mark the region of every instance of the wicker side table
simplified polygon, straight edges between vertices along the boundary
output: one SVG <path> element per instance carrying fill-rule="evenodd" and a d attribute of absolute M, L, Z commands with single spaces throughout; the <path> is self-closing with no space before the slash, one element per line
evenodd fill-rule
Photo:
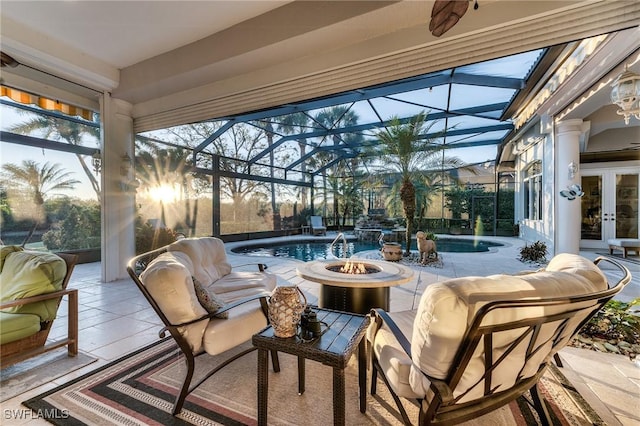
<path fill-rule="evenodd" d="M 318 319 L 330 325 L 326 333 L 313 341 L 306 343 L 297 337 L 285 338 L 276 337 L 271 326 L 253 336 L 252 343 L 258 350 L 258 425 L 267 425 L 268 389 L 268 355 L 270 351 L 285 352 L 298 357 L 298 368 L 299 394 L 305 393 L 305 359 L 316 361 L 333 368 L 333 413 L 335 425 L 345 425 L 345 369 L 352 354 L 358 349 L 358 371 L 359 383 L 360 411 L 364 413 L 366 409 L 366 353 L 364 336 L 369 322 L 368 316 L 323 309 L 318 309 Z"/>

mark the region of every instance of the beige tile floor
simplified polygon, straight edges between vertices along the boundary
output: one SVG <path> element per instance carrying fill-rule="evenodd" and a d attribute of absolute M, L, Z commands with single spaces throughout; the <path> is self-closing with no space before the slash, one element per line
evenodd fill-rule
<path fill-rule="evenodd" d="M 20 402 L 59 385 L 157 340 L 160 322 L 132 281 L 127 279 L 106 283 L 100 282 L 100 263 L 78 265 L 73 274 L 70 286 L 79 289 L 79 346 L 81 351 L 98 358 L 97 362 L 2 403 L 2 413 L 8 413 L 12 410 L 26 410 Z M 575 348 L 566 348 L 561 351 L 565 373 L 608 425 L 640 425 L 640 367 L 621 355 L 604 354 Z M 442 253 L 443 268 L 416 266 L 414 278 L 406 284 L 391 289 L 391 311 L 397 311 L 414 308 L 427 285 L 449 278 L 473 275 L 487 275 L 499 273 L 511 273 L 528 269 L 537 269 L 536 265 L 526 265 L 516 259 L 523 241 L 512 238 L 487 237 L 505 245 L 486 253 Z M 318 295 L 318 285 L 296 276 L 296 267 L 300 261 L 271 257 L 249 257 L 228 252 L 230 263 L 237 265 L 260 261 L 269 265 L 269 271 L 278 275 L 280 281 L 298 284 L 313 301 Z M 616 299 L 625 301 L 640 297 L 640 264 L 624 262 L 634 276 L 633 280 Z M 30 425 L 49 424 L 40 419 L 10 420 L 3 414 L 0 420 L 0 424 Z M 56 321 L 51 337 L 63 335 L 66 330 L 66 318 L 62 316 Z M 595 251 L 585 251 L 580 253 L 591 260 L 598 256 Z M 229 243 L 225 246 L 229 250 L 243 243 Z M 605 271 L 613 278 L 613 270 L 604 265 Z M 66 312 L 66 306 L 62 306 L 59 313 Z M 282 240 L 289 240 L 297 237 L 287 237 Z"/>

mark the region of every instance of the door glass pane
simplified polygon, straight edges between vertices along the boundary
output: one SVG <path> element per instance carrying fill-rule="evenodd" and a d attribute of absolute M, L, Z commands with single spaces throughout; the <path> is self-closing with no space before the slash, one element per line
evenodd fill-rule
<path fill-rule="evenodd" d="M 629 174 L 627 175 L 616 175 L 616 238 L 638 238 L 638 174 Z"/>
<path fill-rule="evenodd" d="M 602 206 L 602 176 L 582 176 L 582 186 L 584 193 L 584 197 L 580 198 L 581 202 L 582 219 L 581 234 L 581 239 L 586 240 L 602 240 L 602 220 L 601 216 Z"/>
<path fill-rule="evenodd" d="M 536 179 L 535 196 L 535 206 L 537 210 L 536 219 L 541 220 L 542 220 L 542 199 L 543 201 L 542 192 L 542 176 L 538 176 Z"/>
<path fill-rule="evenodd" d="M 527 181 L 524 181 L 523 189 L 524 195 L 524 214 L 525 218 L 530 219 L 532 218 L 530 202 L 530 191 L 529 180 L 525 180 Z"/>

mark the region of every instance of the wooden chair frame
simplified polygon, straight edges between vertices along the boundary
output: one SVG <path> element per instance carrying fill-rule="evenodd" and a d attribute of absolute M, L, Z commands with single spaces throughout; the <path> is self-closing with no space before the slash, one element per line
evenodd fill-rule
<path fill-rule="evenodd" d="M 140 275 L 152 260 L 161 254 L 168 251 L 168 245 L 142 254 L 131 259 L 127 265 L 127 270 L 130 276 L 161 320 L 164 325 L 158 333 L 160 338 L 165 338 L 167 331 L 175 341 L 183 354 L 187 369 L 180 391 L 176 398 L 172 412 L 173 416 L 181 412 L 187 396 L 214 374 L 237 359 L 257 349 L 253 346 L 229 358 L 206 373 L 199 381 L 192 385 L 191 383 L 195 369 L 195 361 L 198 356 L 206 354 L 206 351 L 194 355 L 189 344 L 183 337 L 179 330 L 180 328 L 206 319 L 210 319 L 222 313 L 254 300 L 259 300 L 264 314 L 268 323 L 268 307 L 266 297 L 257 295 L 244 298 L 228 305 L 212 314 L 208 314 L 187 322 L 173 325 L 167 318 L 153 297 L 148 291 L 140 279 Z M 278 355 L 276 351 L 271 351 L 273 371 L 280 372 Z M 264 272 L 267 266 L 263 264 L 257 264 L 260 272 Z"/>
<path fill-rule="evenodd" d="M 452 366 L 445 379 L 436 379 L 422 372 L 430 382 L 433 395 L 429 400 L 419 399 L 415 401 L 420 408 L 419 425 L 451 425 L 470 420 L 499 408 L 529 391 L 536 409 L 543 424 L 551 424 L 548 412 L 537 385 L 552 359 L 589 320 L 597 312 L 630 281 L 631 276 L 627 268 L 610 259 L 600 257 L 593 262 L 597 265 L 604 260 L 618 267 L 624 275 L 615 285 L 605 290 L 584 296 L 549 298 L 538 300 L 515 300 L 492 302 L 478 310 L 457 351 Z M 541 350 L 548 352 L 536 373 L 530 377 L 519 377 L 511 388 L 497 392 L 492 385 L 492 373 L 518 345 L 528 341 L 525 359 L 529 360 Z M 468 402 L 459 402 L 466 394 L 454 396 L 454 391 L 465 372 L 475 351 L 482 342 L 485 356 L 484 373 L 476 385 L 484 381 L 483 396 Z M 543 307 L 553 309 L 555 314 L 530 317 L 526 319 L 486 326 L 482 325 L 483 319 L 491 312 L 502 310 L 527 309 L 533 307 Z M 378 372 L 391 392 L 405 424 L 412 425 L 399 397 L 394 392 L 372 350 L 372 374 L 371 393 L 375 395 Z M 385 311 L 375 308 L 372 313 L 379 329 L 384 321 L 410 358 L 411 348 L 408 340 Z M 520 329 L 520 334 L 498 359 L 493 359 L 492 341 L 495 333 Z M 544 324 L 556 323 L 553 335 L 543 342 L 539 341 L 539 333 Z M 569 320 L 577 315 L 583 315 L 577 326 L 569 326 Z M 543 344 L 550 344 L 550 348 L 543 348 Z"/>
<path fill-rule="evenodd" d="M 67 337 L 61 340 L 56 340 L 46 344 L 54 320 L 42 322 L 40 331 L 30 336 L 0 345 L 0 362 L 3 368 L 66 345 L 68 349 L 68 356 L 75 357 L 78 352 L 78 296 L 77 289 L 67 289 L 70 278 L 78 259 L 77 255 L 57 253 L 66 263 L 67 271 L 63 280 L 61 290 L 36 296 L 16 300 L 0 304 L 0 309 L 4 309 L 52 299 L 57 299 L 56 311 L 64 295 L 68 297 L 68 328 Z"/>

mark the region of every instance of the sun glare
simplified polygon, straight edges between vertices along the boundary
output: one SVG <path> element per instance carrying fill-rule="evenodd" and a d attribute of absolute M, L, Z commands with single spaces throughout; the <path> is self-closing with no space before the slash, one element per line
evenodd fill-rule
<path fill-rule="evenodd" d="M 159 202 L 168 203 L 176 201 L 179 197 L 179 193 L 177 189 L 173 186 L 169 185 L 161 185 L 149 189 L 149 194 L 154 200 Z"/>

